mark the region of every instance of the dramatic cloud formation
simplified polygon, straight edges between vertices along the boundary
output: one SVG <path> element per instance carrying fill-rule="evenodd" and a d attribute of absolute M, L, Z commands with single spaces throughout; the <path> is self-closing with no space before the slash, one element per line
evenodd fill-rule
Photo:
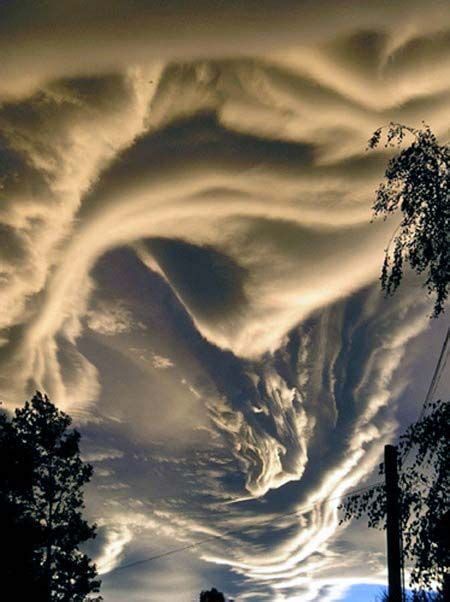
<path fill-rule="evenodd" d="M 90 329 L 104 335 L 110 336 L 129 331 L 136 327 L 143 327 L 142 323 L 134 324 L 132 317 L 131 311 L 118 302 L 101 301 L 95 309 L 92 309 L 87 312 L 87 324 Z"/>
<path fill-rule="evenodd" d="M 337 508 L 345 491 L 372 478 L 384 444 L 394 438 L 400 421 L 413 417 L 415 406 L 405 400 L 417 386 L 413 370 L 419 349 L 438 343 L 441 324 L 429 326 L 429 307 L 419 282 L 410 277 L 394 300 L 384 300 L 376 283 L 384 251 L 396 221 L 370 223 L 372 199 L 389 155 L 384 149 L 365 153 L 366 141 L 374 129 L 391 120 L 417 125 L 424 119 L 443 140 L 448 137 L 450 35 L 446 2 L 306 2 L 242 1 L 226 7 L 220 2 L 155 2 L 35 3 L 4 2 L 0 10 L 0 395 L 10 409 L 39 387 L 84 425 L 86 458 L 96 463 L 96 479 L 90 490 L 90 509 L 102 528 L 95 552 L 103 576 L 106 601 L 162 600 L 180 590 L 188 601 L 213 579 L 240 600 L 341 600 L 350 585 L 383 580 L 384 560 L 379 538 L 353 527 L 339 527 Z M 153 564 L 114 573 L 117 565 L 209 538 L 174 564 Z"/>

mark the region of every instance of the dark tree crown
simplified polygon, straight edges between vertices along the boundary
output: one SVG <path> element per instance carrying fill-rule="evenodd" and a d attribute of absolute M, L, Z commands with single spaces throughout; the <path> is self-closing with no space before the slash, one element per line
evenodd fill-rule
<path fill-rule="evenodd" d="M 450 214 L 449 191 L 450 178 L 449 169 L 450 149 L 448 144 L 440 144 L 431 130 L 425 123 L 420 130 L 397 123 L 391 123 L 376 130 L 368 143 L 368 148 L 372 149 L 379 146 L 384 128 L 387 130 L 385 147 L 400 146 L 406 138 L 412 138 L 411 144 L 390 160 L 386 168 L 384 180 L 377 189 L 375 202 L 373 206 L 374 216 L 382 215 L 386 217 L 400 209 L 402 218 L 387 249 L 380 279 L 382 288 L 388 296 L 393 294 L 402 280 L 405 262 L 418 274 L 425 274 L 424 284 L 429 294 L 436 297 L 432 317 L 436 317 L 443 312 L 448 293 L 450 277 Z"/>
<path fill-rule="evenodd" d="M 45 395 L 37 392 L 32 400 L 16 411 L 10 420 L 5 414 L 0 414 L 0 453 L 3 458 L 8 456 L 9 461 L 1 463 L 0 474 L 0 522 L 4 536 L 0 545 L 0 560 L 5 577 L 3 587 L 12 587 L 18 594 L 17 599 L 32 599 L 38 602 L 83 602 L 90 593 L 99 591 L 100 582 L 96 578 L 96 569 L 87 556 L 80 550 L 79 545 L 95 536 L 95 526 L 89 525 L 82 515 L 84 508 L 83 487 L 91 478 L 92 466 L 83 462 L 80 457 L 79 445 L 80 435 L 76 430 L 67 430 L 71 423 L 71 418 L 56 408 Z"/>
<path fill-rule="evenodd" d="M 200 595 L 200 602 L 225 602 L 225 598 L 224 595 L 215 588 L 210 589 L 212 590 L 206 591 L 202 591 Z"/>

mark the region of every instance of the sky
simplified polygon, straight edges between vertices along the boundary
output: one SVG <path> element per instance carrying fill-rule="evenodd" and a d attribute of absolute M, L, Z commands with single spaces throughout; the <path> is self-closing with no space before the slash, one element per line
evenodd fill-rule
<path fill-rule="evenodd" d="M 95 475 L 86 492 L 87 515 L 98 523 L 98 536 L 89 548 L 103 579 L 102 594 L 106 602 L 193 602 L 200 590 L 215 586 L 237 601 L 304 602 L 358 601 L 373 598 L 386 582 L 384 534 L 368 530 L 363 521 L 340 525 L 338 507 L 346 491 L 376 482 L 383 449 L 419 414 L 448 325 L 448 315 L 430 321 L 432 305 L 416 276 L 407 274 L 395 297 L 384 299 L 379 286 L 380 267 L 398 218 L 371 220 L 371 205 L 391 152 L 384 148 L 366 152 L 367 140 L 376 128 L 393 120 L 417 127 L 425 120 L 442 141 L 449 139 L 450 9 L 445 1 L 318 0 L 150 1 L 9 0 L 0 5 L 0 399 L 11 410 L 39 388 L 72 417 L 82 434 L 83 457 L 94 465 Z M 195 544 L 199 546 L 125 568 L 119 567 Z M 445 373 L 435 395 L 448 393 L 450 376 Z"/>

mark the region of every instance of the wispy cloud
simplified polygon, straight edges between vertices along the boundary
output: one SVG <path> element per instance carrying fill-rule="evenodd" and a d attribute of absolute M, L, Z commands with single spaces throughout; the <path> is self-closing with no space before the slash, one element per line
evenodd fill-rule
<path fill-rule="evenodd" d="M 90 329 L 106 336 L 112 336 L 123 333 L 129 332 L 136 328 L 146 328 L 140 321 L 136 323 L 133 319 L 132 312 L 119 301 L 103 301 L 98 303 L 95 309 L 90 309 L 87 313 L 87 324 Z"/>
<path fill-rule="evenodd" d="M 365 562 L 356 548 L 362 537 L 356 528 L 339 528 L 337 509 L 342 494 L 371 475 L 384 445 L 398 430 L 396 406 L 407 383 L 408 346 L 428 327 L 425 295 L 412 277 L 392 301 L 383 300 L 376 285 L 384 249 L 396 224 L 391 221 L 369 224 L 374 191 L 388 158 L 388 151 L 364 152 L 366 138 L 381 124 L 391 119 L 416 124 L 425 119 L 439 136 L 448 135 L 448 36 L 444 29 L 446 5 L 438 0 L 386 3 L 347 2 L 339 12 L 332 1 L 322 0 L 310 8 L 301 3 L 265 1 L 261 7 L 245 1 L 230 10 L 169 2 L 169 11 L 142 10 L 125 1 L 113 11 L 101 1 L 77 11 L 76 3 L 61 12 L 52 1 L 39 11 L 30 3 L 19 10 L 9 2 L 0 26 L 0 225 L 0 396 L 11 409 L 38 387 L 82 422 L 87 434 L 84 459 L 100 464 L 91 495 L 93 512 L 102 522 L 101 572 L 105 575 L 130 552 L 151 554 L 148 542 L 140 548 L 140 534 L 157 532 L 165 547 L 230 531 L 234 532 L 193 552 L 197 562 L 225 575 L 242 600 L 338 600 L 350 583 L 381 578 L 380 546 L 372 542 Z M 192 588 L 201 587 L 199 565 L 186 563 Z M 128 599 L 138 601 L 144 585 L 138 578 L 127 590 Z M 166 573 L 158 567 L 159 601 Z M 125 583 L 126 577 L 111 577 L 111 583 Z"/>

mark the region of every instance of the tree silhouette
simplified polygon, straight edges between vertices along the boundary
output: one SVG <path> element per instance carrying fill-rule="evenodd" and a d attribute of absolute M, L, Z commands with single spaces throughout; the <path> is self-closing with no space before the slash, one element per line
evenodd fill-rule
<path fill-rule="evenodd" d="M 404 558 L 411 565 L 410 584 L 415 593 L 415 600 L 427 600 L 426 590 L 431 590 L 434 584 L 438 584 L 438 600 L 450 600 L 449 575 L 450 560 L 449 521 L 450 517 L 448 507 L 450 496 L 450 402 L 438 401 L 429 405 L 430 412 L 409 427 L 400 439 L 399 450 L 399 471 L 400 505 Z M 386 499 L 384 485 L 380 485 L 361 494 L 351 495 L 343 505 L 344 514 L 343 521 L 367 515 L 369 527 L 386 528 Z M 406 462 L 412 449 L 416 453 L 411 465 Z M 383 474 L 384 468 L 382 464 L 379 471 Z"/>
<path fill-rule="evenodd" d="M 79 450 L 80 434 L 74 430 L 67 430 L 71 422 L 71 418 L 56 408 L 46 396 L 36 393 L 32 400 L 16 411 L 11 420 L 4 414 L 0 414 L 0 455 L 2 459 L 0 470 L 0 526 L 2 534 L 0 546 L 0 565 L 2 573 L 2 589 L 15 592 L 15 599 L 42 602 L 81 602 L 87 599 L 101 601 L 101 597 L 87 597 L 93 592 L 99 592 L 100 583 L 96 578 L 96 570 L 87 555 L 81 552 L 79 545 L 95 536 L 95 526 L 91 526 L 81 517 L 84 508 L 82 487 L 89 481 L 92 474 L 92 466 L 81 461 Z"/>
<path fill-rule="evenodd" d="M 223 594 L 214 588 L 213 588 L 209 591 L 202 591 L 200 595 L 200 602 L 225 602 L 225 598 Z"/>
<path fill-rule="evenodd" d="M 387 249 L 380 279 L 382 288 L 388 296 L 393 294 L 402 280 L 404 262 L 409 263 L 410 267 L 419 274 L 426 272 L 425 286 L 430 294 L 436 296 L 433 314 L 436 318 L 444 309 L 450 278 L 450 205 L 449 201 L 450 175 L 449 167 L 450 159 L 450 148 L 448 144 L 441 145 L 427 124 L 421 130 L 396 123 L 392 123 L 376 130 L 368 143 L 368 148 L 373 149 L 379 145 L 383 129 L 387 129 L 386 147 L 399 146 L 407 136 L 412 138 L 412 143 L 389 161 L 385 174 L 385 181 L 378 186 L 375 202 L 373 206 L 374 216 L 382 215 L 386 217 L 400 208 L 402 219 Z"/>

